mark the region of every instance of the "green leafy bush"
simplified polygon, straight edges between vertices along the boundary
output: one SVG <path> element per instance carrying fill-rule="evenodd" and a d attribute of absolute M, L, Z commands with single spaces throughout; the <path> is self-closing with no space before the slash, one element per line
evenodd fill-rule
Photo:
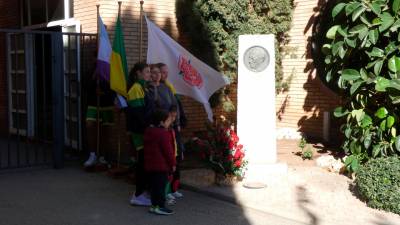
<path fill-rule="evenodd" d="M 325 68 L 326 80 L 336 85 L 344 100 L 343 106 L 336 109 L 335 116 L 343 118 L 344 123 L 341 128 L 345 136 L 345 140 L 342 146 L 346 153 L 352 156 L 347 159 L 346 164 L 348 169 L 356 172 L 358 166 L 372 158 L 400 154 L 400 136 L 397 132 L 400 128 L 400 72 L 400 35 L 399 31 L 400 25 L 400 0 L 374 0 L 370 1 L 354 0 L 339 3 L 331 10 L 334 25 L 329 28 L 326 34 L 326 41 L 321 50 L 325 55 Z"/>
<path fill-rule="evenodd" d="M 395 213 L 400 214 L 400 157 L 383 157 L 385 158 L 372 159 L 360 168 L 355 181 L 356 182 L 356 186 L 362 198 L 364 198 L 369 206 L 373 208 L 381 209 Z"/>

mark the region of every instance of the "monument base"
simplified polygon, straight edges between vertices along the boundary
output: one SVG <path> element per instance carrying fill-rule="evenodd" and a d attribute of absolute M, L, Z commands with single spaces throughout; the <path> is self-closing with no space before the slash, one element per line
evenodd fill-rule
<path fill-rule="evenodd" d="M 271 163 L 269 164 L 249 164 L 246 173 L 243 183 L 243 186 L 249 188 L 262 188 L 267 186 L 271 186 L 280 181 L 287 176 L 288 168 L 287 163 Z"/>

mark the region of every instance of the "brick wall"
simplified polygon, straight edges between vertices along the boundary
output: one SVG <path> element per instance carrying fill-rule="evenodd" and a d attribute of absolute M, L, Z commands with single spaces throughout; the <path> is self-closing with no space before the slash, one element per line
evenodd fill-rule
<path fill-rule="evenodd" d="M 0 33 L 0 121 L 4 121 L 0 125 L 0 133 L 6 133 L 8 130 L 8 105 L 7 83 L 6 64 L 5 37 L 5 33 Z M 0 1 L 0 9 L 7 9 L 2 11 L 0 14 L 0 28 L 19 28 L 19 6 L 17 1 Z"/>
<path fill-rule="evenodd" d="M 277 128 L 292 128 L 309 136 L 316 137 L 322 137 L 323 122 L 323 111 L 332 111 L 339 103 L 339 98 L 327 88 L 324 85 L 316 74 L 312 64 L 312 59 L 310 51 L 312 31 L 314 19 L 317 14 L 314 10 L 318 8 L 318 0 L 294 0 L 295 6 L 292 25 L 291 29 L 289 33 L 290 37 L 290 41 L 286 47 L 288 53 L 283 60 L 284 77 L 289 77 L 292 73 L 294 77 L 290 86 L 290 90 L 286 93 L 278 95 L 276 102 L 276 108 L 278 116 L 277 123 Z"/>

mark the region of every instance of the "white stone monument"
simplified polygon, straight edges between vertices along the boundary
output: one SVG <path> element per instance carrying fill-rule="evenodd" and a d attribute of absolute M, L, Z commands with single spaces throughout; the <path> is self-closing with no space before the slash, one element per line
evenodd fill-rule
<path fill-rule="evenodd" d="M 288 167 L 283 164 L 277 164 L 276 135 L 275 85 L 275 60 L 274 35 L 239 35 L 238 70 L 237 130 L 241 145 L 242 143 L 246 151 L 246 158 L 249 163 L 245 178 L 246 182 L 254 182 L 269 183 L 270 177 L 280 173 L 286 173 Z"/>

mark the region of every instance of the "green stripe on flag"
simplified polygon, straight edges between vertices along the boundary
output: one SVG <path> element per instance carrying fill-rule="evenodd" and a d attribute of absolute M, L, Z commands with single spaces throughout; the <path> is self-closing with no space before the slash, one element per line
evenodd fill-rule
<path fill-rule="evenodd" d="M 111 89 L 120 94 L 126 97 L 127 95 L 127 91 L 128 71 L 124 41 L 124 37 L 121 22 L 118 16 L 116 27 L 115 26 L 114 39 L 112 49 L 112 54 L 110 62 L 110 85 Z"/>

